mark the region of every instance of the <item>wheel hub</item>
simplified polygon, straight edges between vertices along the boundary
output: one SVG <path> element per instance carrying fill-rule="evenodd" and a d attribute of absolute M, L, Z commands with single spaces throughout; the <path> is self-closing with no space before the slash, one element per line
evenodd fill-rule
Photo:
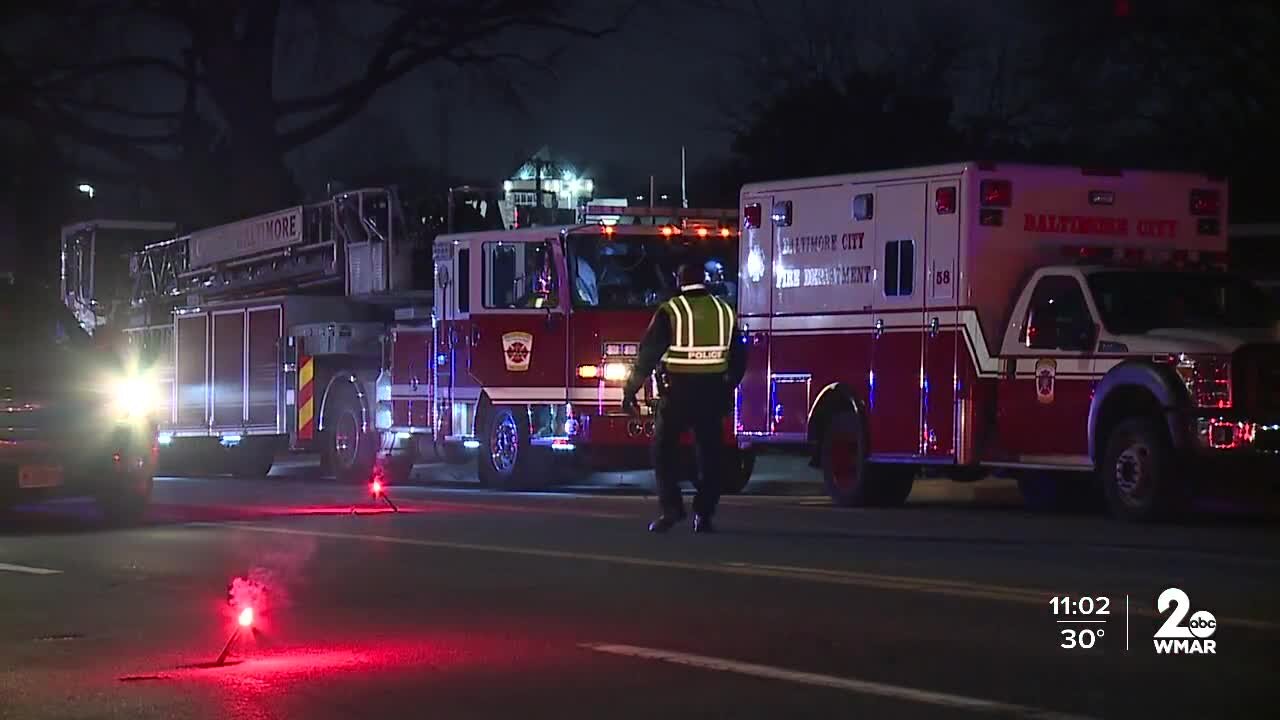
<path fill-rule="evenodd" d="M 358 424 L 354 415 L 348 411 L 338 416 L 334 431 L 334 447 L 335 455 L 344 467 L 349 467 L 354 463 L 358 448 Z"/>
<path fill-rule="evenodd" d="M 506 474 L 511 472 L 516 463 L 519 441 L 519 434 L 514 418 L 510 415 L 503 415 L 494 425 L 491 435 L 490 449 L 491 461 L 494 469 L 501 473 Z"/>
<path fill-rule="evenodd" d="M 1121 499 L 1127 504 L 1136 506 L 1144 503 L 1149 494 L 1152 483 L 1151 472 L 1151 451 L 1146 445 L 1135 443 L 1124 450 L 1117 458 L 1115 469 L 1115 485 Z"/>

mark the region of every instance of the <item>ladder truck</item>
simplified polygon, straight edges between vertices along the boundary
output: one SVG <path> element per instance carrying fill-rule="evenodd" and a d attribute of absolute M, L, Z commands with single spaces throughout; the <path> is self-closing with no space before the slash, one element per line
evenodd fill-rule
<path fill-rule="evenodd" d="M 276 457 L 284 451 L 320 452 L 324 466 L 341 480 L 362 483 L 378 472 L 385 483 L 406 477 L 429 430 L 393 429 L 378 418 L 389 415 L 392 339 L 397 327 L 431 327 L 431 261 L 420 238 L 409 232 L 396 189 L 375 187 L 337 193 L 324 202 L 291 207 L 149 244 L 129 260 L 134 283 L 130 304 L 120 323 L 129 348 L 146 359 L 167 403 L 159 431 L 162 467 L 180 474 L 232 474 L 248 478 L 267 475 Z M 401 353 L 404 363 L 427 363 L 426 348 L 417 354 Z"/>

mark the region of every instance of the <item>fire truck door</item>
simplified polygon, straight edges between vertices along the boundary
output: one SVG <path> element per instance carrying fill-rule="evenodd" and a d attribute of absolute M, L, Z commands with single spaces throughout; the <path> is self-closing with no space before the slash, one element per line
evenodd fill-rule
<path fill-rule="evenodd" d="M 480 302 L 471 311 L 469 344 L 471 376 L 495 404 L 565 402 L 568 374 L 566 309 L 568 302 L 560 243 L 548 239 L 539 241 L 491 241 L 480 243 Z"/>
<path fill-rule="evenodd" d="M 472 249 L 467 245 L 460 245 L 451 252 L 442 252 L 437 255 L 437 272 L 435 286 L 435 311 L 437 319 L 433 344 L 435 415 L 430 418 L 445 435 L 464 435 L 470 433 L 470 412 L 458 403 L 468 402 L 474 404 L 477 392 L 469 375 L 470 361 L 470 308 L 474 274 L 471 261 Z"/>
<path fill-rule="evenodd" d="M 775 237 L 775 225 L 772 219 L 773 201 L 772 196 L 755 196 L 746 199 L 743 211 L 743 231 L 739 246 L 738 312 L 741 324 L 747 327 L 748 362 L 743 381 L 739 387 L 735 413 L 737 433 L 765 433 L 769 431 L 769 361 L 773 286 L 773 264 Z"/>
<path fill-rule="evenodd" d="M 924 298 L 928 289 L 924 280 L 926 221 L 924 210 L 928 187 L 925 183 L 877 186 L 872 207 L 875 226 L 876 267 L 870 388 L 868 400 L 870 407 L 870 446 L 873 456 L 915 456 L 921 452 L 921 401 L 923 345 Z"/>
<path fill-rule="evenodd" d="M 958 320 L 957 302 L 958 292 L 957 262 L 959 249 L 959 217 L 955 200 L 959 195 L 959 179 L 931 181 L 926 202 L 927 226 L 925 254 L 924 366 L 922 396 L 922 438 L 925 455 L 941 458 L 951 456 L 955 450 L 957 394 L 957 360 L 959 348 L 964 347 Z"/>

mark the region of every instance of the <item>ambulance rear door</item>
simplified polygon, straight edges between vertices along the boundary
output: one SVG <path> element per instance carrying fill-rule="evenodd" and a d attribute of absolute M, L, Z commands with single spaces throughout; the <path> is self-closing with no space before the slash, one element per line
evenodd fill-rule
<path fill-rule="evenodd" d="M 774 201 L 773 194 L 744 194 L 742 198 L 738 293 L 739 324 L 747 329 L 748 360 L 746 372 L 739 388 L 735 411 L 736 432 L 741 435 L 762 436 L 770 431 L 769 386 L 769 357 L 774 276 L 773 272 L 775 232 L 772 218 Z"/>

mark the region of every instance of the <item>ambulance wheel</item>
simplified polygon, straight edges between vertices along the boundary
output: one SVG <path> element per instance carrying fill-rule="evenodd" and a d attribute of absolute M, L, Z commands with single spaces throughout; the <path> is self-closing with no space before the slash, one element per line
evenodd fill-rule
<path fill-rule="evenodd" d="M 478 472 L 482 485 L 495 489 L 512 490 L 523 488 L 529 481 L 529 467 L 531 460 L 530 430 L 528 420 L 511 407 L 493 406 L 481 442 L 478 457 Z"/>
<path fill-rule="evenodd" d="M 360 401 L 353 388 L 349 386 L 336 388 L 336 394 L 327 400 L 325 424 L 326 432 L 325 452 L 328 466 L 338 481 L 345 483 L 367 483 L 372 475 L 376 460 L 378 441 L 377 433 L 365 431 Z"/>
<path fill-rule="evenodd" d="M 889 507 L 902 505 L 910 494 L 916 472 L 914 467 L 891 465 L 872 465 L 866 460 L 867 436 L 860 417 L 850 410 L 833 414 L 824 430 L 820 458 L 824 479 L 824 486 L 835 505 L 849 507 L 865 507 L 870 506 Z"/>
<path fill-rule="evenodd" d="M 820 451 L 820 463 L 823 471 L 824 487 L 836 506 L 863 506 L 872 504 L 867 475 L 868 465 L 866 458 L 866 435 L 859 416 L 850 411 L 835 413 L 829 420 L 823 432 Z"/>
<path fill-rule="evenodd" d="M 1173 447 L 1167 432 L 1156 420 L 1144 418 L 1132 418 L 1119 423 L 1110 434 L 1102 460 L 1098 467 L 1099 476 L 1109 513 L 1117 519 L 1136 522 L 1147 522 L 1165 519 L 1182 510 L 1189 502 L 1188 486 L 1176 467 Z"/>
<path fill-rule="evenodd" d="M 723 477 L 722 494 L 737 494 L 742 492 L 748 484 L 754 469 L 756 454 L 755 450 L 750 448 L 742 449 L 732 448 L 727 451 L 727 464 Z"/>

